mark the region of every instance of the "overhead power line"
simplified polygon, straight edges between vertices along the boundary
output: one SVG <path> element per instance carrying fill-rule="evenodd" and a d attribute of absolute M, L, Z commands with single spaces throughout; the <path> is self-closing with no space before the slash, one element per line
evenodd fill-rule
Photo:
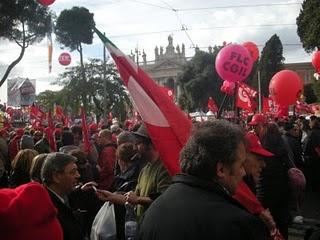
<path fill-rule="evenodd" d="M 186 30 L 192 31 L 201 30 L 220 29 L 239 28 L 252 28 L 271 27 L 289 27 L 296 26 L 296 24 L 284 23 L 279 23 L 277 24 L 271 24 L 251 25 L 243 25 L 235 26 L 237 25 L 227 26 L 213 26 L 198 28 L 187 28 L 186 25 L 182 25 L 182 29 L 174 29 L 168 30 L 156 31 L 144 32 L 136 33 L 121 35 L 111 35 L 108 37 L 113 38 L 119 38 L 136 36 L 145 35 L 149 35 L 163 33 L 178 32 Z"/>
<path fill-rule="evenodd" d="M 138 0 L 131 0 L 132 2 L 136 2 L 141 4 L 150 6 L 167 10 L 176 12 L 181 11 L 179 12 L 186 11 L 197 11 L 206 10 L 217 9 L 236 8 L 251 8 L 264 7 L 283 6 L 291 6 L 300 5 L 303 3 L 301 2 L 297 2 L 277 3 L 268 3 L 262 4 L 264 3 L 258 4 L 250 4 L 234 5 L 218 6 L 204 7 L 184 8 L 172 8 L 169 4 L 165 3 L 163 4 L 167 5 L 167 7 Z"/>
<path fill-rule="evenodd" d="M 182 8 L 174 9 L 177 11 L 195 11 L 204 10 L 217 9 L 234 8 L 247 8 L 260 7 L 264 7 L 281 6 L 299 5 L 303 4 L 301 3 L 303 2 L 295 2 L 291 3 L 278 3 L 260 4 L 254 4 L 236 5 L 216 6 L 208 7 L 190 8 Z"/>

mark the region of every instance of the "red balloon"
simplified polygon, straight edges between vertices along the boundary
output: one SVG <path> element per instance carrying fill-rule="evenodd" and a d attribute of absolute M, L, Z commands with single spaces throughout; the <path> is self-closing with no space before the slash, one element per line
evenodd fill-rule
<path fill-rule="evenodd" d="M 312 64 L 316 71 L 316 72 L 320 72 L 320 51 L 318 51 L 314 53 L 312 57 Z"/>
<path fill-rule="evenodd" d="M 241 45 L 244 47 L 249 51 L 251 56 L 253 60 L 254 61 L 258 60 L 259 56 L 259 50 L 256 44 L 252 42 L 248 41 L 249 42 L 245 42 Z"/>
<path fill-rule="evenodd" d="M 41 5 L 48 6 L 54 3 L 56 1 L 54 0 L 37 0 L 39 4 L 40 3 Z"/>
<path fill-rule="evenodd" d="M 61 54 L 60 55 L 58 60 L 61 65 L 66 66 L 70 64 L 71 62 L 71 55 L 68 53 L 65 52 Z"/>
<path fill-rule="evenodd" d="M 282 70 L 274 75 L 271 80 L 269 85 L 269 89 L 270 95 L 274 101 L 276 103 L 281 106 L 288 106 L 295 103 L 300 96 L 303 88 L 303 82 L 300 77 L 296 72 L 289 70 Z"/>

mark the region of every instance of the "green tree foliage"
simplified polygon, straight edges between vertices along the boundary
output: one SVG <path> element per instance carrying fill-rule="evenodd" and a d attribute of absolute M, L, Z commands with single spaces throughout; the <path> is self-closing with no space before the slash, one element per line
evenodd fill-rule
<path fill-rule="evenodd" d="M 53 106 L 54 102 L 66 108 L 72 109 L 72 115 L 78 115 L 79 108 L 82 102 L 82 97 L 84 95 L 88 104 L 85 108 L 87 112 L 94 112 L 99 118 L 103 113 L 104 95 L 103 88 L 104 83 L 103 74 L 103 62 L 98 59 L 91 59 L 90 62 L 85 64 L 86 82 L 79 81 L 81 74 L 81 66 L 70 67 L 65 72 L 61 74 L 58 80 L 53 84 L 57 84 L 63 87 L 61 91 L 57 92 L 46 91 L 38 95 L 38 100 L 39 104 L 47 107 Z M 113 112 L 114 116 L 119 116 L 122 121 L 125 117 L 126 111 L 125 106 L 130 105 L 130 101 L 120 78 L 114 65 L 112 64 L 108 64 L 106 70 L 106 80 L 107 89 L 106 100 L 107 112 Z"/>
<path fill-rule="evenodd" d="M 314 84 L 307 84 L 305 85 L 304 86 L 304 95 L 306 103 L 310 104 L 315 102 L 317 101 L 317 97 L 314 90 L 313 85 Z"/>
<path fill-rule="evenodd" d="M 81 77 L 77 80 L 81 80 L 83 85 L 85 85 L 88 83 L 84 76 L 86 76 L 83 58 L 82 43 L 87 44 L 92 44 L 93 34 L 93 30 L 95 23 L 93 18 L 93 14 L 89 12 L 89 10 L 83 7 L 74 7 L 71 9 L 67 9 L 62 11 L 57 20 L 55 28 L 55 32 L 57 41 L 72 51 L 77 50 L 80 55 L 80 70 Z M 85 95 L 82 95 L 82 102 L 87 109 L 88 103 Z"/>
<path fill-rule="evenodd" d="M 223 95 L 220 90 L 220 88 L 223 82 L 218 76 L 215 70 L 215 61 L 217 54 L 221 48 L 219 47 L 214 47 L 213 53 L 208 53 L 201 51 L 197 51 L 193 59 L 188 62 L 185 66 L 182 74 L 178 78 L 178 83 L 180 87 L 181 91 L 181 95 L 178 101 L 180 106 L 187 111 L 192 112 L 199 110 L 207 111 L 207 101 L 211 95 L 219 106 L 222 101 Z"/>
<path fill-rule="evenodd" d="M 18 57 L 13 62 L 8 65 L 7 69 L 0 82 L 0 88 L 9 75 L 12 69 L 20 62 L 23 57 L 25 53 L 26 48 L 30 45 L 41 41 L 51 29 L 51 21 L 52 15 L 47 8 L 43 6 L 35 1 L 31 0 L 1 0 L 0 7 L 0 37 L 4 39 L 8 39 L 10 41 L 14 41 L 20 48 L 20 52 Z"/>
<path fill-rule="evenodd" d="M 315 50 L 315 49 L 320 50 L 320 27 L 319 29 L 320 23 L 320 1 L 318 0 L 304 0 L 302 4 L 302 8 L 299 15 L 296 20 L 297 28 L 297 32 L 303 45 L 303 48 L 309 53 Z"/>
<path fill-rule="evenodd" d="M 266 43 L 261 55 L 260 64 L 259 68 L 261 73 L 261 91 L 263 96 L 268 97 L 269 95 L 269 85 L 270 81 L 274 74 L 276 74 L 276 73 L 284 68 L 284 64 L 283 63 L 285 59 L 283 56 L 283 47 L 280 39 L 275 33 Z"/>
<path fill-rule="evenodd" d="M 40 93 L 36 96 L 36 100 L 37 104 L 38 105 L 42 106 L 46 111 L 50 111 L 49 110 L 53 111 L 54 104 L 57 104 L 63 106 L 67 106 L 66 100 L 65 95 L 66 97 L 66 91 L 63 90 L 59 91 L 55 91 L 47 90 L 45 91 Z"/>

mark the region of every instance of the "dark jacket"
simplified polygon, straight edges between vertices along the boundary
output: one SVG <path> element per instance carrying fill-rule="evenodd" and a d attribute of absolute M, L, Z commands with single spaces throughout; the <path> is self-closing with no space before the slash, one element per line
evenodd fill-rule
<path fill-rule="evenodd" d="M 292 152 L 294 160 L 294 164 L 300 169 L 302 169 L 304 164 L 302 158 L 302 147 L 300 141 L 300 139 L 291 135 L 288 133 L 287 133 L 283 136 L 285 137 Z"/>
<path fill-rule="evenodd" d="M 50 148 L 48 140 L 44 138 L 43 138 L 37 142 L 34 147 L 34 148 L 39 154 L 46 153 L 50 153 Z"/>
<path fill-rule="evenodd" d="M 274 156 L 266 158 L 265 159 L 266 166 L 262 171 L 260 178 L 257 185 L 257 196 L 258 200 L 262 203 L 264 207 L 269 209 L 272 215 L 281 234 L 287 239 L 288 235 L 288 219 L 289 211 L 288 207 L 290 192 L 289 185 L 288 170 L 290 166 L 290 162 L 287 151 L 285 147 L 285 144 L 281 136 L 277 136 L 266 139 L 263 139 L 262 143 L 265 149 L 269 151 L 274 154 Z"/>
<path fill-rule="evenodd" d="M 184 175 L 179 174 L 173 178 L 173 184 L 159 197 L 152 204 L 147 211 L 142 221 L 139 237 L 141 239 L 154 240 L 158 239 L 175 240 L 184 239 L 182 240 L 207 239 L 225 240 L 238 239 L 236 240 L 268 239 L 268 232 L 266 227 L 260 219 L 252 215 L 248 212 L 235 200 L 222 189 L 217 183 L 205 181 L 192 176 Z"/>
<path fill-rule="evenodd" d="M 84 236 L 83 231 L 80 224 L 76 218 L 71 208 L 70 208 L 64 203 L 53 193 L 48 189 L 47 189 L 51 199 L 58 211 L 58 216 L 57 216 L 63 230 L 64 240 L 84 240 Z"/>
<path fill-rule="evenodd" d="M 135 187 L 136 187 L 137 181 L 139 175 L 140 169 L 138 162 L 135 162 L 127 171 L 123 173 L 119 173 L 119 174 L 115 176 L 113 191 L 121 193 L 125 193 L 130 191 L 134 191 Z M 124 240 L 125 238 L 124 230 L 125 222 L 125 218 L 126 210 L 124 205 L 114 204 L 115 218 L 116 219 L 117 237 L 118 240 Z"/>

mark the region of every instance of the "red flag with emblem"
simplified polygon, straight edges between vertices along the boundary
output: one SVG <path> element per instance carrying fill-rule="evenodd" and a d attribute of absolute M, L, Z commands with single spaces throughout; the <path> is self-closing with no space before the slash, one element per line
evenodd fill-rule
<path fill-rule="evenodd" d="M 240 108 L 245 109 L 253 112 L 257 105 L 255 99 L 257 95 L 257 91 L 253 89 L 249 86 L 248 85 L 243 83 L 239 83 L 238 86 L 236 97 L 236 106 Z"/>
<path fill-rule="evenodd" d="M 126 86 L 137 110 L 140 114 L 155 147 L 158 151 L 161 159 L 168 170 L 172 174 L 180 172 L 179 161 L 179 153 L 189 137 L 191 130 L 191 122 L 181 110 L 164 94 L 159 85 L 158 85 L 138 66 L 126 55 L 119 50 L 112 42 L 96 29 L 95 31 L 103 42 L 114 60 L 125 86 Z"/>

